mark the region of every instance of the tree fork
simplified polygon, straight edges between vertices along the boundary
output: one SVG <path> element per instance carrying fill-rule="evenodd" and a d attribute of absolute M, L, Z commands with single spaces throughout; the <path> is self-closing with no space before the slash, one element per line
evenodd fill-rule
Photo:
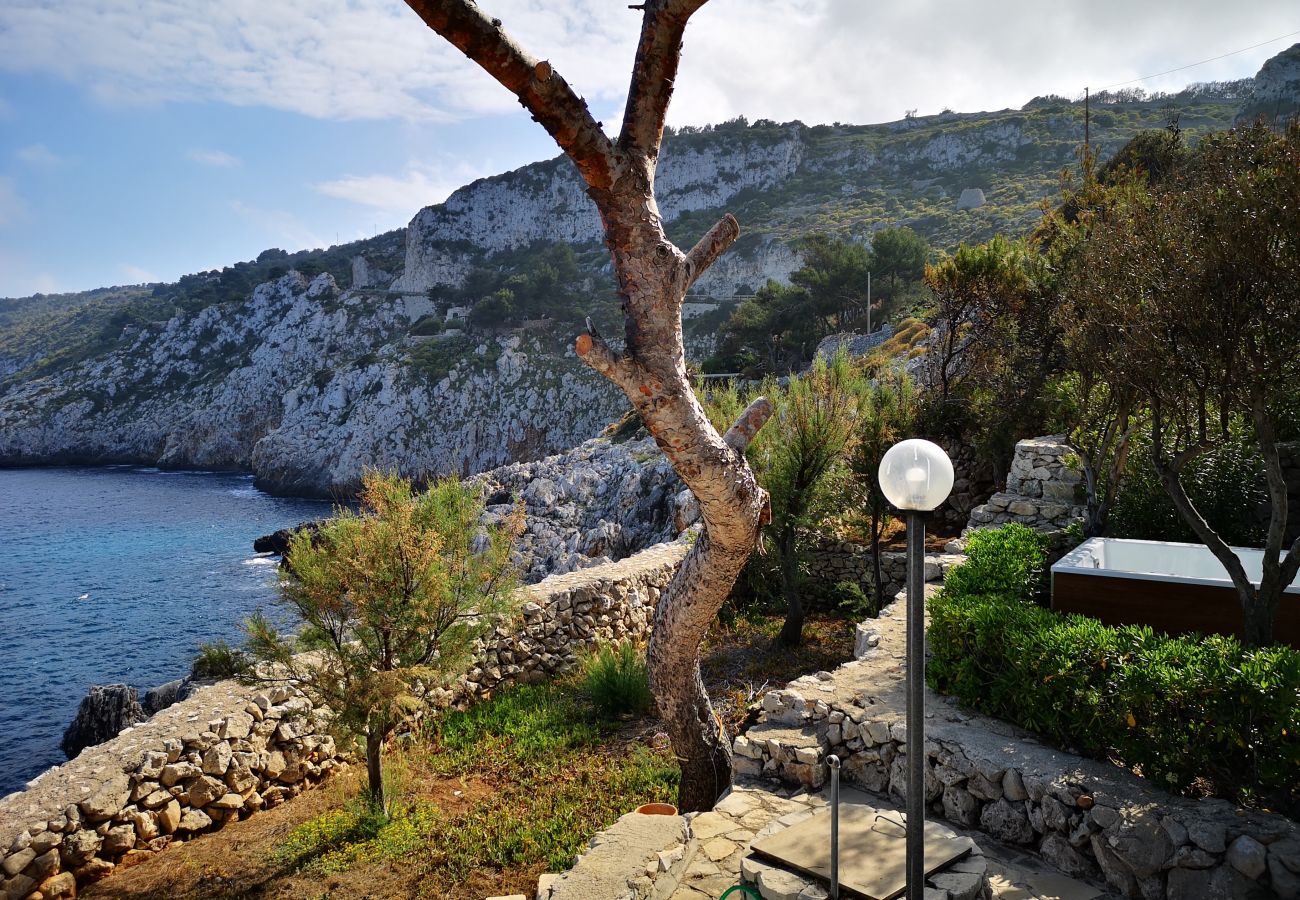
<path fill-rule="evenodd" d="M 712 427 L 694 394 L 686 372 L 680 310 L 688 289 L 739 236 L 738 221 L 728 213 L 685 254 L 664 235 L 653 191 L 653 178 L 687 21 L 707 0 L 645 0 L 642 25 L 620 136 L 610 142 L 583 102 L 548 62 L 528 55 L 471 0 L 407 0 L 408 5 L 431 27 L 510 90 L 575 163 L 600 214 L 625 314 L 625 349 L 618 353 L 591 327 L 574 342 L 578 357 L 622 390 L 678 474 L 699 502 L 705 530 L 656 604 L 648 654 L 651 686 L 682 770 L 678 805 L 685 811 L 709 809 L 732 782 L 730 744 L 711 706 L 700 675 L 699 646 L 771 516 L 768 498 L 746 462 L 743 451 L 772 412 L 767 400 L 756 400 L 724 438 Z"/>

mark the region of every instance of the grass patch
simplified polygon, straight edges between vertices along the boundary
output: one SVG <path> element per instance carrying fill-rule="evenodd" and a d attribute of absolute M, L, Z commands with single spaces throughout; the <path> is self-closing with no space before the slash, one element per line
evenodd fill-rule
<path fill-rule="evenodd" d="M 538 873 L 566 869 L 594 834 L 644 802 L 673 802 L 680 773 L 671 752 L 646 746 L 601 718 L 576 683 L 515 687 L 465 711 L 453 711 L 397 743 L 387 757 L 395 780 L 405 783 L 387 820 L 370 811 L 360 797 L 296 827 L 274 852 L 274 860 L 287 869 L 323 876 L 352 871 L 354 876 L 377 864 L 409 868 L 425 896 L 468 897 L 521 890 L 531 894 Z"/>

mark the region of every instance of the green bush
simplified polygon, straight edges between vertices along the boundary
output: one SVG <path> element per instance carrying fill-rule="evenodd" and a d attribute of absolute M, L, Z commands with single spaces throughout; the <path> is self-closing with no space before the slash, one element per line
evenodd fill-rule
<path fill-rule="evenodd" d="M 219 640 L 214 643 L 200 645 L 199 654 L 191 665 L 191 677 L 197 679 L 208 679 L 213 678 L 224 679 L 237 677 L 248 670 L 249 662 L 244 652 L 240 649 L 231 647 L 223 640 Z"/>
<path fill-rule="evenodd" d="M 995 529 L 975 531 L 966 541 L 967 562 L 950 572 L 944 582 L 950 592 L 965 595 L 996 594 L 1009 596 L 1024 600 L 1035 600 L 1043 586 L 1046 569 L 1047 538 L 1024 525 L 1013 523 Z"/>
<path fill-rule="evenodd" d="M 1213 529 L 1232 546 L 1262 546 L 1267 514 L 1260 515 L 1261 508 L 1267 509 L 1268 499 L 1262 461 L 1247 438 L 1239 437 L 1188 465 L 1181 480 L 1189 497 Z M 1110 517 L 1112 533 L 1115 537 L 1199 543 L 1199 539 L 1178 512 L 1160 481 L 1151 461 L 1149 436 L 1141 436 L 1130 454 L 1123 481 Z"/>
<path fill-rule="evenodd" d="M 875 618 L 880 610 L 868 592 L 858 581 L 842 580 L 822 588 L 820 598 L 825 605 L 844 614 L 846 618 L 856 621 L 866 618 Z"/>
<path fill-rule="evenodd" d="M 649 711 L 653 704 L 653 696 L 649 688 L 646 662 L 641 652 L 630 642 L 616 646 L 606 645 L 585 660 L 583 686 L 599 712 L 604 716 L 612 718 L 624 715 L 639 715 Z"/>
<path fill-rule="evenodd" d="M 1095 757 L 1113 759 L 1172 791 L 1211 790 L 1216 794 L 1294 812 L 1300 809 L 1300 694 L 1300 652 L 1284 646 L 1245 650 L 1233 637 L 1168 637 L 1143 626 L 1110 627 L 1088 617 L 1062 615 L 1025 602 L 1019 591 L 981 591 L 973 578 L 956 576 L 965 566 L 951 572 L 944 589 L 931 603 L 929 684 L 971 707 L 1041 733 L 1055 743 Z M 1031 568 L 1038 554 L 1025 550 L 1019 564 Z"/>

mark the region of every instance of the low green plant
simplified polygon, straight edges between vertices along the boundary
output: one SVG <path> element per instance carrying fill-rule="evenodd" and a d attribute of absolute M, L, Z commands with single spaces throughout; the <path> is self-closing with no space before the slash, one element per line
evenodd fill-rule
<path fill-rule="evenodd" d="M 828 606 L 840 612 L 851 621 L 858 621 L 865 618 L 872 618 L 878 615 L 879 609 L 869 592 L 863 589 L 862 585 L 856 581 L 840 580 L 825 589 L 824 598 Z"/>
<path fill-rule="evenodd" d="M 959 574 L 969 563 L 950 572 L 943 591 L 930 603 L 928 683 L 971 707 L 1041 733 L 1059 746 L 1071 747 L 1092 756 L 1116 760 L 1170 791 L 1203 791 L 1294 812 L 1300 809 L 1300 674 L 1300 651 L 1283 646 L 1249 649 L 1227 635 L 1169 637 L 1144 626 L 1111 627 L 1088 617 L 1061 614 L 1024 602 L 1025 592 L 1004 587 L 1023 583 L 1022 573 L 1035 567 L 1041 554 L 1024 544 L 1015 554 L 1003 543 L 1001 557 L 1012 569 L 992 590 L 981 589 L 981 579 Z"/>
<path fill-rule="evenodd" d="M 199 654 L 192 663 L 190 676 L 195 679 L 225 679 L 240 676 L 248 670 L 250 663 L 245 653 L 238 648 L 231 647 L 223 639 L 212 643 L 199 645 Z"/>
<path fill-rule="evenodd" d="M 1036 598 L 1043 586 L 1046 564 L 1047 539 L 1036 531 L 1018 523 L 1010 523 L 999 528 L 974 531 L 967 540 L 967 562 L 949 572 L 945 579 L 945 586 L 952 594 L 967 595 L 996 594 L 1028 601 Z"/>
<path fill-rule="evenodd" d="M 647 666 L 643 653 L 629 641 L 617 646 L 605 645 L 583 661 L 584 676 L 582 684 L 599 713 L 608 718 L 644 714 L 653 707 L 654 699 L 649 687 Z"/>

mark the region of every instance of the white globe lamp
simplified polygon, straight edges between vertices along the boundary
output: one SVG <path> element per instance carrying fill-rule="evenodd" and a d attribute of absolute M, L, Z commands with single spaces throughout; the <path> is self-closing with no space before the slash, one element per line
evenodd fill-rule
<path fill-rule="evenodd" d="M 880 487 L 887 500 L 896 508 L 907 514 L 907 688 L 906 699 L 907 807 L 906 852 L 907 900 L 923 900 L 925 888 L 925 866 L 923 853 L 924 797 L 924 514 L 937 508 L 948 498 L 954 483 L 954 472 L 949 456 L 937 445 L 924 439 L 907 439 L 891 447 L 882 458 L 878 472 Z"/>
<path fill-rule="evenodd" d="M 950 459 L 941 447 L 925 439 L 907 439 L 891 447 L 882 458 L 878 473 L 881 488 L 887 500 L 897 509 L 905 511 L 931 511 L 937 508 L 947 499 L 954 482 L 954 472 Z"/>

